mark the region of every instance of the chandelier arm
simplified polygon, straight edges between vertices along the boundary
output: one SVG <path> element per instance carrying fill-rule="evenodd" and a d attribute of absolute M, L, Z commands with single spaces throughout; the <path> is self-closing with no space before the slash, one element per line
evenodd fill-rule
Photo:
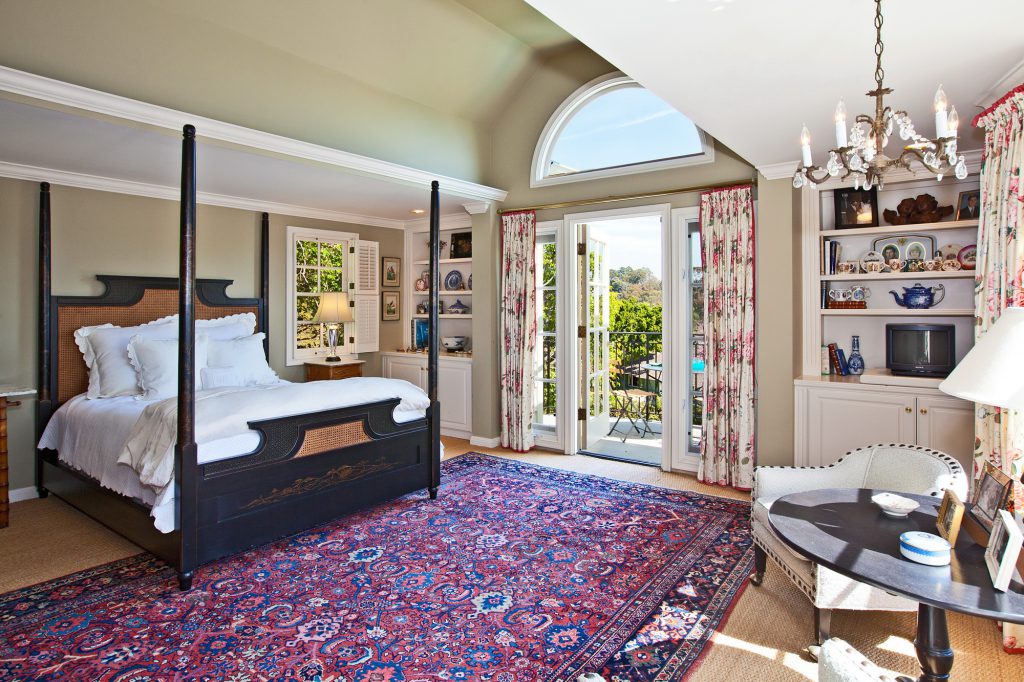
<path fill-rule="evenodd" d="M 827 170 L 818 166 L 807 166 L 802 169 L 806 177 L 815 185 L 824 183 L 832 177 Z M 816 178 L 815 171 L 819 172 Z"/>

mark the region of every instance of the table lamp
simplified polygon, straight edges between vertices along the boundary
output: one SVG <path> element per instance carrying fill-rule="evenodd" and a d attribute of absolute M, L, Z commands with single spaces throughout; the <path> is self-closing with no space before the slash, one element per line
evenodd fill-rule
<path fill-rule="evenodd" d="M 940 390 L 950 395 L 970 401 L 1008 409 L 1024 409 L 1024 307 L 1011 307 L 1004 310 L 998 320 L 977 342 L 953 371 L 939 386 Z"/>
<path fill-rule="evenodd" d="M 342 292 L 327 292 L 321 294 L 317 313 L 313 321 L 326 324 L 328 337 L 328 343 L 331 349 L 330 354 L 326 359 L 327 362 L 339 362 L 341 358 L 337 354 L 337 346 L 339 330 L 344 323 L 350 322 L 354 319 L 347 294 Z"/>

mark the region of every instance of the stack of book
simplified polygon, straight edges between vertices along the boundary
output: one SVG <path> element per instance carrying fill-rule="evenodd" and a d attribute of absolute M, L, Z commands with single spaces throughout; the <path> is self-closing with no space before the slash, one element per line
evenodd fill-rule
<path fill-rule="evenodd" d="M 832 275 L 836 274 L 836 265 L 841 261 L 842 253 L 842 246 L 837 240 L 829 239 L 824 239 L 821 251 L 821 273 L 825 275 Z"/>
<path fill-rule="evenodd" d="M 832 369 L 832 373 L 841 376 L 846 376 L 850 374 L 844 350 L 838 347 L 836 343 L 831 343 L 827 346 Z"/>

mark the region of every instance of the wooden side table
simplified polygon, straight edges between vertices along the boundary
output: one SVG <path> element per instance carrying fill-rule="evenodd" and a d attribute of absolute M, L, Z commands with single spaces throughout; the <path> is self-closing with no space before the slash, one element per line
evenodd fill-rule
<path fill-rule="evenodd" d="M 335 380 L 362 376 L 362 366 L 366 362 L 361 360 L 335 362 L 329 363 L 322 360 L 304 362 L 306 373 L 306 381 L 329 380 Z"/>
<path fill-rule="evenodd" d="M 9 520 L 9 497 L 7 422 L 7 408 L 20 406 L 20 401 L 9 399 L 13 397 L 31 396 L 36 393 L 35 389 L 11 386 L 0 386 L 0 528 L 8 527 Z"/>

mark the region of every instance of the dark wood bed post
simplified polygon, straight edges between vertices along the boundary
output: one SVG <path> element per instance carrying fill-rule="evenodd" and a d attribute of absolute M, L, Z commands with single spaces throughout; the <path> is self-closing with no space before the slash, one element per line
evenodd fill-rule
<path fill-rule="evenodd" d="M 429 305 L 428 356 L 428 396 L 430 403 L 428 418 L 430 431 L 430 479 L 428 488 L 430 499 L 436 499 L 440 480 L 440 406 L 438 400 L 439 326 L 438 306 L 440 277 L 440 226 L 439 203 L 439 181 L 432 181 L 431 189 L 429 231 L 430 237 L 430 282 Z"/>
<path fill-rule="evenodd" d="M 50 312 L 52 292 L 50 183 L 42 182 L 40 186 L 39 219 L 39 250 L 38 283 L 39 293 L 38 328 L 40 355 L 39 359 L 38 396 L 36 419 L 36 443 L 41 438 L 43 430 L 51 415 L 52 409 L 50 360 L 51 355 Z M 48 492 L 42 483 L 42 457 L 37 450 L 35 461 L 35 481 L 39 497 L 46 497 Z"/>
<path fill-rule="evenodd" d="M 194 348 L 195 340 L 196 185 L 195 150 L 195 127 L 186 124 L 183 131 L 180 214 L 180 259 L 178 289 L 179 295 L 179 332 L 177 437 L 175 449 L 175 465 L 176 511 L 179 524 L 180 544 L 178 560 L 179 585 L 182 590 L 190 590 L 198 560 L 198 471 L 194 408 L 195 380 Z"/>
<path fill-rule="evenodd" d="M 266 336 L 263 343 L 266 356 L 269 361 L 269 272 L 269 213 L 263 212 L 261 218 L 260 257 L 260 297 L 263 303 L 261 311 L 261 318 L 258 322 L 260 331 L 264 332 Z"/>

